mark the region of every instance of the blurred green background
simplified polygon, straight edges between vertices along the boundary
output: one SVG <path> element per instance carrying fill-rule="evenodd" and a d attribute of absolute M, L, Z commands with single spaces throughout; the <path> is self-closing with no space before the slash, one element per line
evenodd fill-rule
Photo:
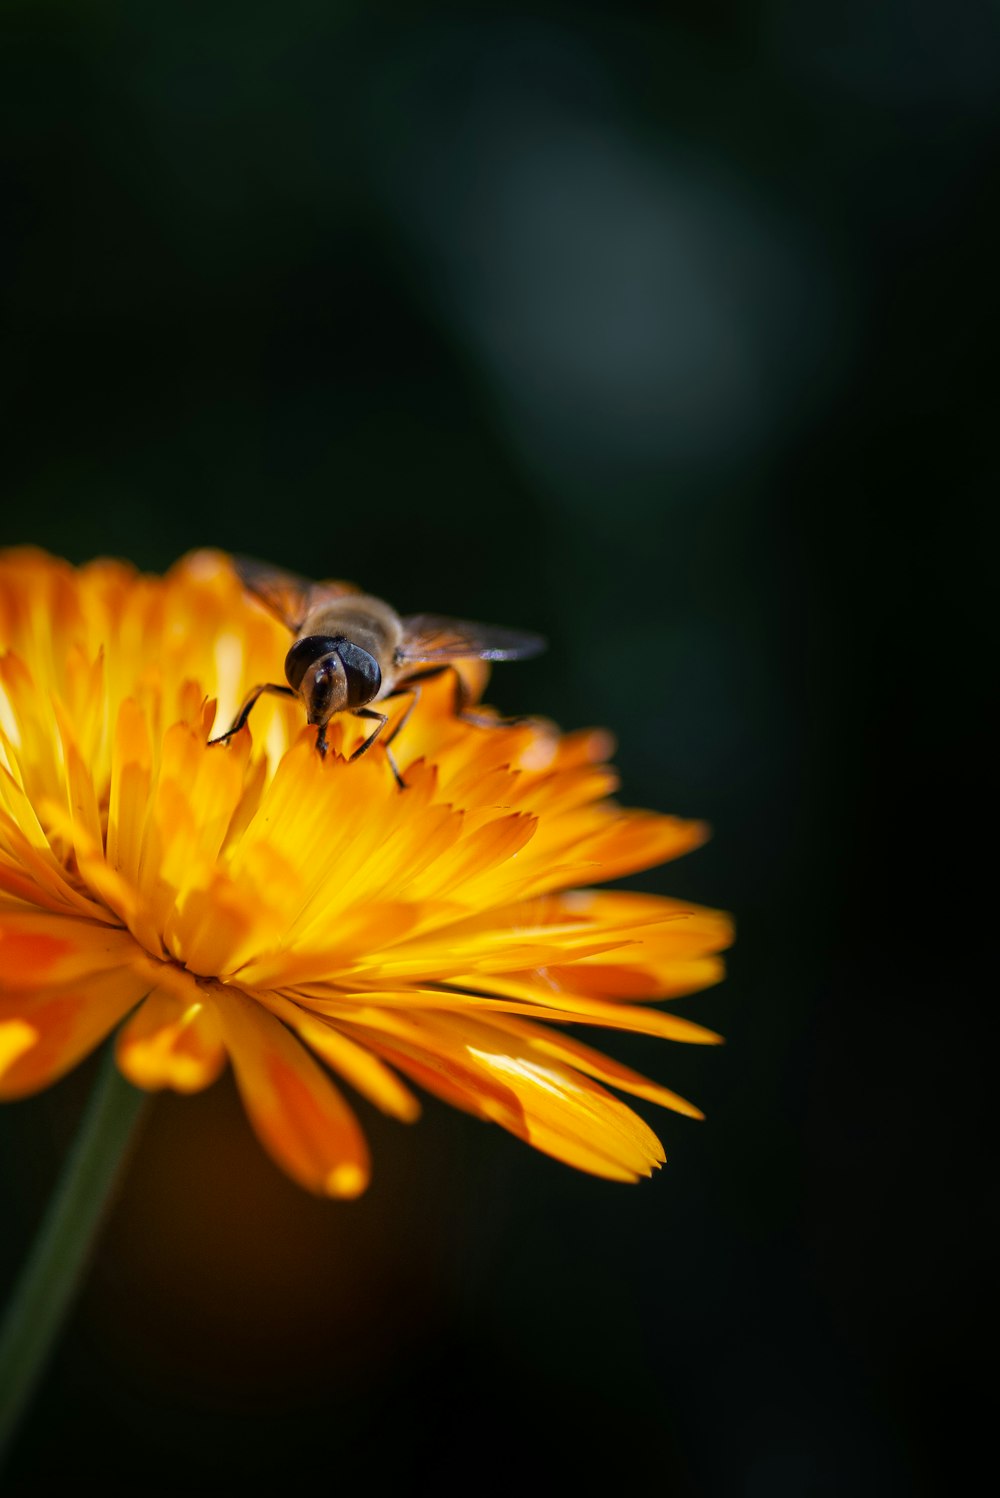
<path fill-rule="evenodd" d="M 608 1049 L 701 1102 L 709 1122 L 657 1118 L 670 1162 L 658 1179 L 631 1190 L 584 1178 L 441 1106 L 408 1130 L 359 1107 L 374 1146 L 375 1183 L 358 1204 L 315 1202 L 278 1174 L 249 1134 L 228 1078 L 201 1098 L 158 1100 L 88 1285 L 22 1437 L 6 1491 L 32 1495 L 70 1479 L 140 1492 L 305 1483 L 460 1488 L 608 1482 L 693 1498 L 940 1492 L 988 1405 L 977 1335 L 989 1267 L 974 1101 L 987 1063 L 965 1016 L 983 985 L 962 929 L 978 874 L 960 839 L 975 823 L 984 677 L 972 654 L 989 598 L 985 512 L 995 492 L 1000 15 L 989 0 L 954 8 L 914 0 L 590 5 L 46 3 L 8 3 L 0 21 L 0 243 L 3 325 L 2 543 L 33 541 L 78 561 L 110 552 L 157 571 L 198 544 L 243 550 L 314 576 L 349 576 L 397 605 L 543 630 L 549 655 L 495 671 L 490 701 L 617 732 L 624 801 L 710 820 L 715 838 L 697 856 L 631 882 L 733 909 L 741 931 L 726 985 L 680 1007 L 728 1036 L 722 1052 L 616 1037 Z M 87 1067 L 48 1094 L 0 1112 L 1 1283 L 14 1280 L 92 1078 Z"/>

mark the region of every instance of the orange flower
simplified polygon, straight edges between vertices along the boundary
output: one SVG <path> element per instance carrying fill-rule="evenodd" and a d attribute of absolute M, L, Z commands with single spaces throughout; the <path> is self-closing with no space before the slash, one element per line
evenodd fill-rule
<path fill-rule="evenodd" d="M 578 1168 L 621 1181 L 648 1175 L 665 1157 L 650 1128 L 603 1084 L 696 1117 L 694 1106 L 573 1038 L 578 1023 L 703 1043 L 717 1036 L 652 1004 L 717 982 L 731 927 L 723 915 L 657 896 L 575 889 L 677 856 L 703 841 L 700 824 L 617 807 L 603 733 L 559 735 L 545 723 L 486 727 L 455 718 L 448 676 L 429 682 L 393 747 L 408 788 L 400 792 L 378 747 L 351 765 L 344 758 L 368 726 L 345 715 L 333 720 L 325 761 L 297 702 L 265 697 L 229 747 L 206 746 L 214 725 L 227 725 L 249 685 L 279 678 L 287 634 L 246 597 L 222 554 L 194 553 L 160 580 L 106 560 L 76 570 L 36 550 L 0 552 L 0 1097 L 16 1098 L 51 1084 L 117 1028 L 117 1064 L 138 1087 L 192 1092 L 211 1084 L 229 1059 L 254 1130 L 279 1164 L 309 1190 L 341 1197 L 361 1193 L 370 1175 L 366 1142 L 330 1071 L 389 1114 L 411 1121 L 419 1110 L 408 1080 Z"/>

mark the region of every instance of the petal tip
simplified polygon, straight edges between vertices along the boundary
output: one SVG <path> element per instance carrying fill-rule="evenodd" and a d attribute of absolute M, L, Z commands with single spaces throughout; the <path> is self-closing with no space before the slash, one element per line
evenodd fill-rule
<path fill-rule="evenodd" d="M 368 1173 L 355 1163 L 346 1162 L 337 1166 L 327 1174 L 324 1183 L 326 1194 L 339 1198 L 350 1199 L 359 1197 L 366 1189 L 369 1179 Z"/>
<path fill-rule="evenodd" d="M 0 1023 L 0 1077 L 7 1071 L 38 1042 L 38 1032 L 34 1027 L 20 1018 L 14 1018 Z"/>

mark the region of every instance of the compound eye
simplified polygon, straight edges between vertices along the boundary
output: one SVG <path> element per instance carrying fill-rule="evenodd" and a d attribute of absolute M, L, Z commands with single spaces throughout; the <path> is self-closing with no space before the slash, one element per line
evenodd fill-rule
<path fill-rule="evenodd" d="M 349 643 L 339 645 L 338 652 L 347 678 L 348 708 L 358 708 L 372 701 L 377 695 L 381 686 L 381 673 L 377 660 L 368 652 Z"/>

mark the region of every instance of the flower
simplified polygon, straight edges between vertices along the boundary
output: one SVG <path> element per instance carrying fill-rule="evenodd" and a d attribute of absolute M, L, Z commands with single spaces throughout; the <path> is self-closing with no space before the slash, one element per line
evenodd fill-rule
<path fill-rule="evenodd" d="M 662 862 L 697 846 L 706 835 L 701 824 L 616 806 L 607 735 L 592 731 L 561 736 L 546 722 L 485 725 L 456 716 L 450 674 L 428 681 L 392 748 L 407 786 L 400 790 L 379 747 L 349 765 L 345 756 L 370 726 L 343 714 L 331 723 L 329 755 L 321 759 L 299 702 L 265 696 L 228 746 L 208 746 L 252 684 L 279 679 L 288 634 L 244 594 L 225 555 L 194 552 L 160 579 L 104 559 L 77 570 L 32 548 L 0 552 L 0 1097 L 17 1098 L 51 1084 L 115 1031 L 118 1067 L 139 1088 L 193 1092 L 212 1083 L 229 1059 L 252 1126 L 277 1163 L 309 1190 L 339 1197 L 360 1194 L 370 1177 L 366 1141 L 330 1072 L 389 1114 L 409 1122 L 419 1113 L 411 1082 L 577 1168 L 620 1181 L 647 1175 L 665 1159 L 657 1136 L 609 1087 L 696 1117 L 694 1106 L 574 1038 L 579 1024 L 702 1043 L 719 1037 L 653 1004 L 715 983 L 731 930 L 724 915 L 665 898 L 576 887 Z M 410 698 L 389 704 L 401 717 Z"/>

